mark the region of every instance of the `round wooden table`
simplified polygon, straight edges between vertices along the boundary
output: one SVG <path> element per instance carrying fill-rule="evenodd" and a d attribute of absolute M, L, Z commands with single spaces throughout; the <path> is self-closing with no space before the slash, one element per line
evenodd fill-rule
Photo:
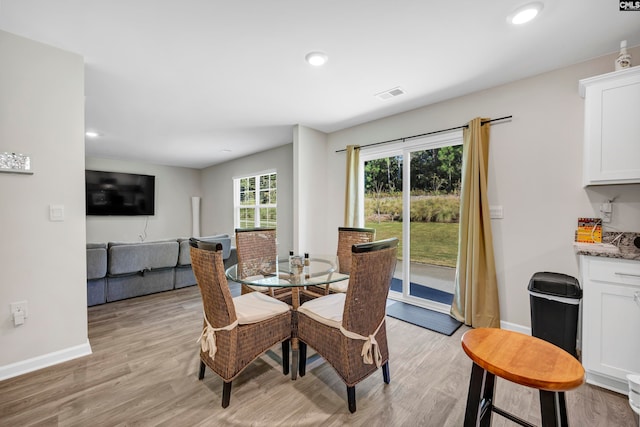
<path fill-rule="evenodd" d="M 564 350 L 544 340 L 516 332 L 493 328 L 478 328 L 466 332 L 461 339 L 462 348 L 471 359 L 473 363 L 465 416 L 464 426 L 489 426 L 491 422 L 491 412 L 497 413 L 523 426 L 533 425 L 497 407 L 493 403 L 495 376 L 503 378 L 512 382 L 539 390 L 540 396 L 542 423 L 543 427 L 552 426 L 568 426 L 564 396 L 564 392 L 580 386 L 584 381 L 584 369 L 578 360 Z"/>

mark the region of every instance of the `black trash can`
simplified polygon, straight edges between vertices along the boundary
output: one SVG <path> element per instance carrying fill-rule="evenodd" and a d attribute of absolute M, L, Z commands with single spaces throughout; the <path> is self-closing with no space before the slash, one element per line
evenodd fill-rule
<path fill-rule="evenodd" d="M 563 349 L 577 358 L 576 345 L 579 310 L 582 297 L 582 290 L 577 279 L 561 273 L 543 272 L 537 272 L 531 277 L 528 288 L 530 295 L 531 316 L 532 336 L 545 340 Z"/>

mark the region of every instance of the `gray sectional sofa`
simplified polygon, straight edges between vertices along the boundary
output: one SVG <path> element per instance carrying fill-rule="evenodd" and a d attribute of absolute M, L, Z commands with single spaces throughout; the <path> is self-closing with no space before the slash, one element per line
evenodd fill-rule
<path fill-rule="evenodd" d="M 87 300 L 89 306 L 195 285 L 196 281 L 192 272 L 188 238 L 147 242 L 127 243 L 123 242 L 87 243 Z M 231 238 L 227 235 L 216 235 L 199 238 L 202 240 L 222 243 L 225 267 L 236 263 L 235 248 L 231 246 Z"/>

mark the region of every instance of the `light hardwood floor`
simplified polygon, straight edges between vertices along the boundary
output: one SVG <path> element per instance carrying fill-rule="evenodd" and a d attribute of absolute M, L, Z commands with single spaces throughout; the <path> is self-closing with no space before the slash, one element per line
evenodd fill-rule
<path fill-rule="evenodd" d="M 387 318 L 390 353 L 391 384 L 384 385 L 381 371 L 356 386 L 358 410 L 354 415 L 348 412 L 346 400 L 346 387 L 328 364 L 319 359 L 308 367 L 306 376 L 295 381 L 282 374 L 278 359 L 279 346 L 255 362 L 233 383 L 230 407 L 221 409 L 222 380 L 209 370 L 203 381 L 197 381 L 198 347 L 196 343 L 202 323 L 202 309 L 197 286 L 89 308 L 89 335 L 93 355 L 0 382 L 0 426 L 157 426 L 340 426 L 344 425 L 389 426 L 462 426 L 471 364 L 459 345 L 461 336 L 468 328 L 463 326 L 451 338 L 392 318 Z M 637 426 L 637 420 L 624 396 L 585 384 L 566 395 L 571 426 Z M 536 391 L 498 380 L 496 387 L 496 405 L 540 426 L 538 395 Z M 494 414 L 493 426 L 512 426 L 511 422 Z"/>

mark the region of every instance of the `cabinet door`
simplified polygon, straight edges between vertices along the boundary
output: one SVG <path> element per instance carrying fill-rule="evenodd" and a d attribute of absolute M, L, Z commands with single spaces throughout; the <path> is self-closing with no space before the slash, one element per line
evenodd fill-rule
<path fill-rule="evenodd" d="M 633 183 L 640 183 L 640 145 L 638 141 L 640 136 L 640 76 L 639 69 L 607 74 L 599 78 L 588 79 L 592 82 L 586 85 L 585 110 L 584 185 L 600 184 Z"/>
<path fill-rule="evenodd" d="M 580 256 L 580 262 L 583 290 L 583 313 L 582 346 L 583 352 L 582 361 L 587 373 L 587 382 L 621 393 L 628 393 L 626 375 L 630 373 L 640 373 L 640 263 L 635 261 L 586 256 Z"/>
<path fill-rule="evenodd" d="M 596 285 L 592 295 L 588 295 L 589 299 L 593 298 L 588 315 L 591 330 L 589 334 L 591 338 L 588 343 L 589 347 L 586 352 L 589 356 L 585 363 L 586 368 L 612 377 L 624 379 L 627 373 L 640 373 L 640 288 L 601 283 Z"/>

